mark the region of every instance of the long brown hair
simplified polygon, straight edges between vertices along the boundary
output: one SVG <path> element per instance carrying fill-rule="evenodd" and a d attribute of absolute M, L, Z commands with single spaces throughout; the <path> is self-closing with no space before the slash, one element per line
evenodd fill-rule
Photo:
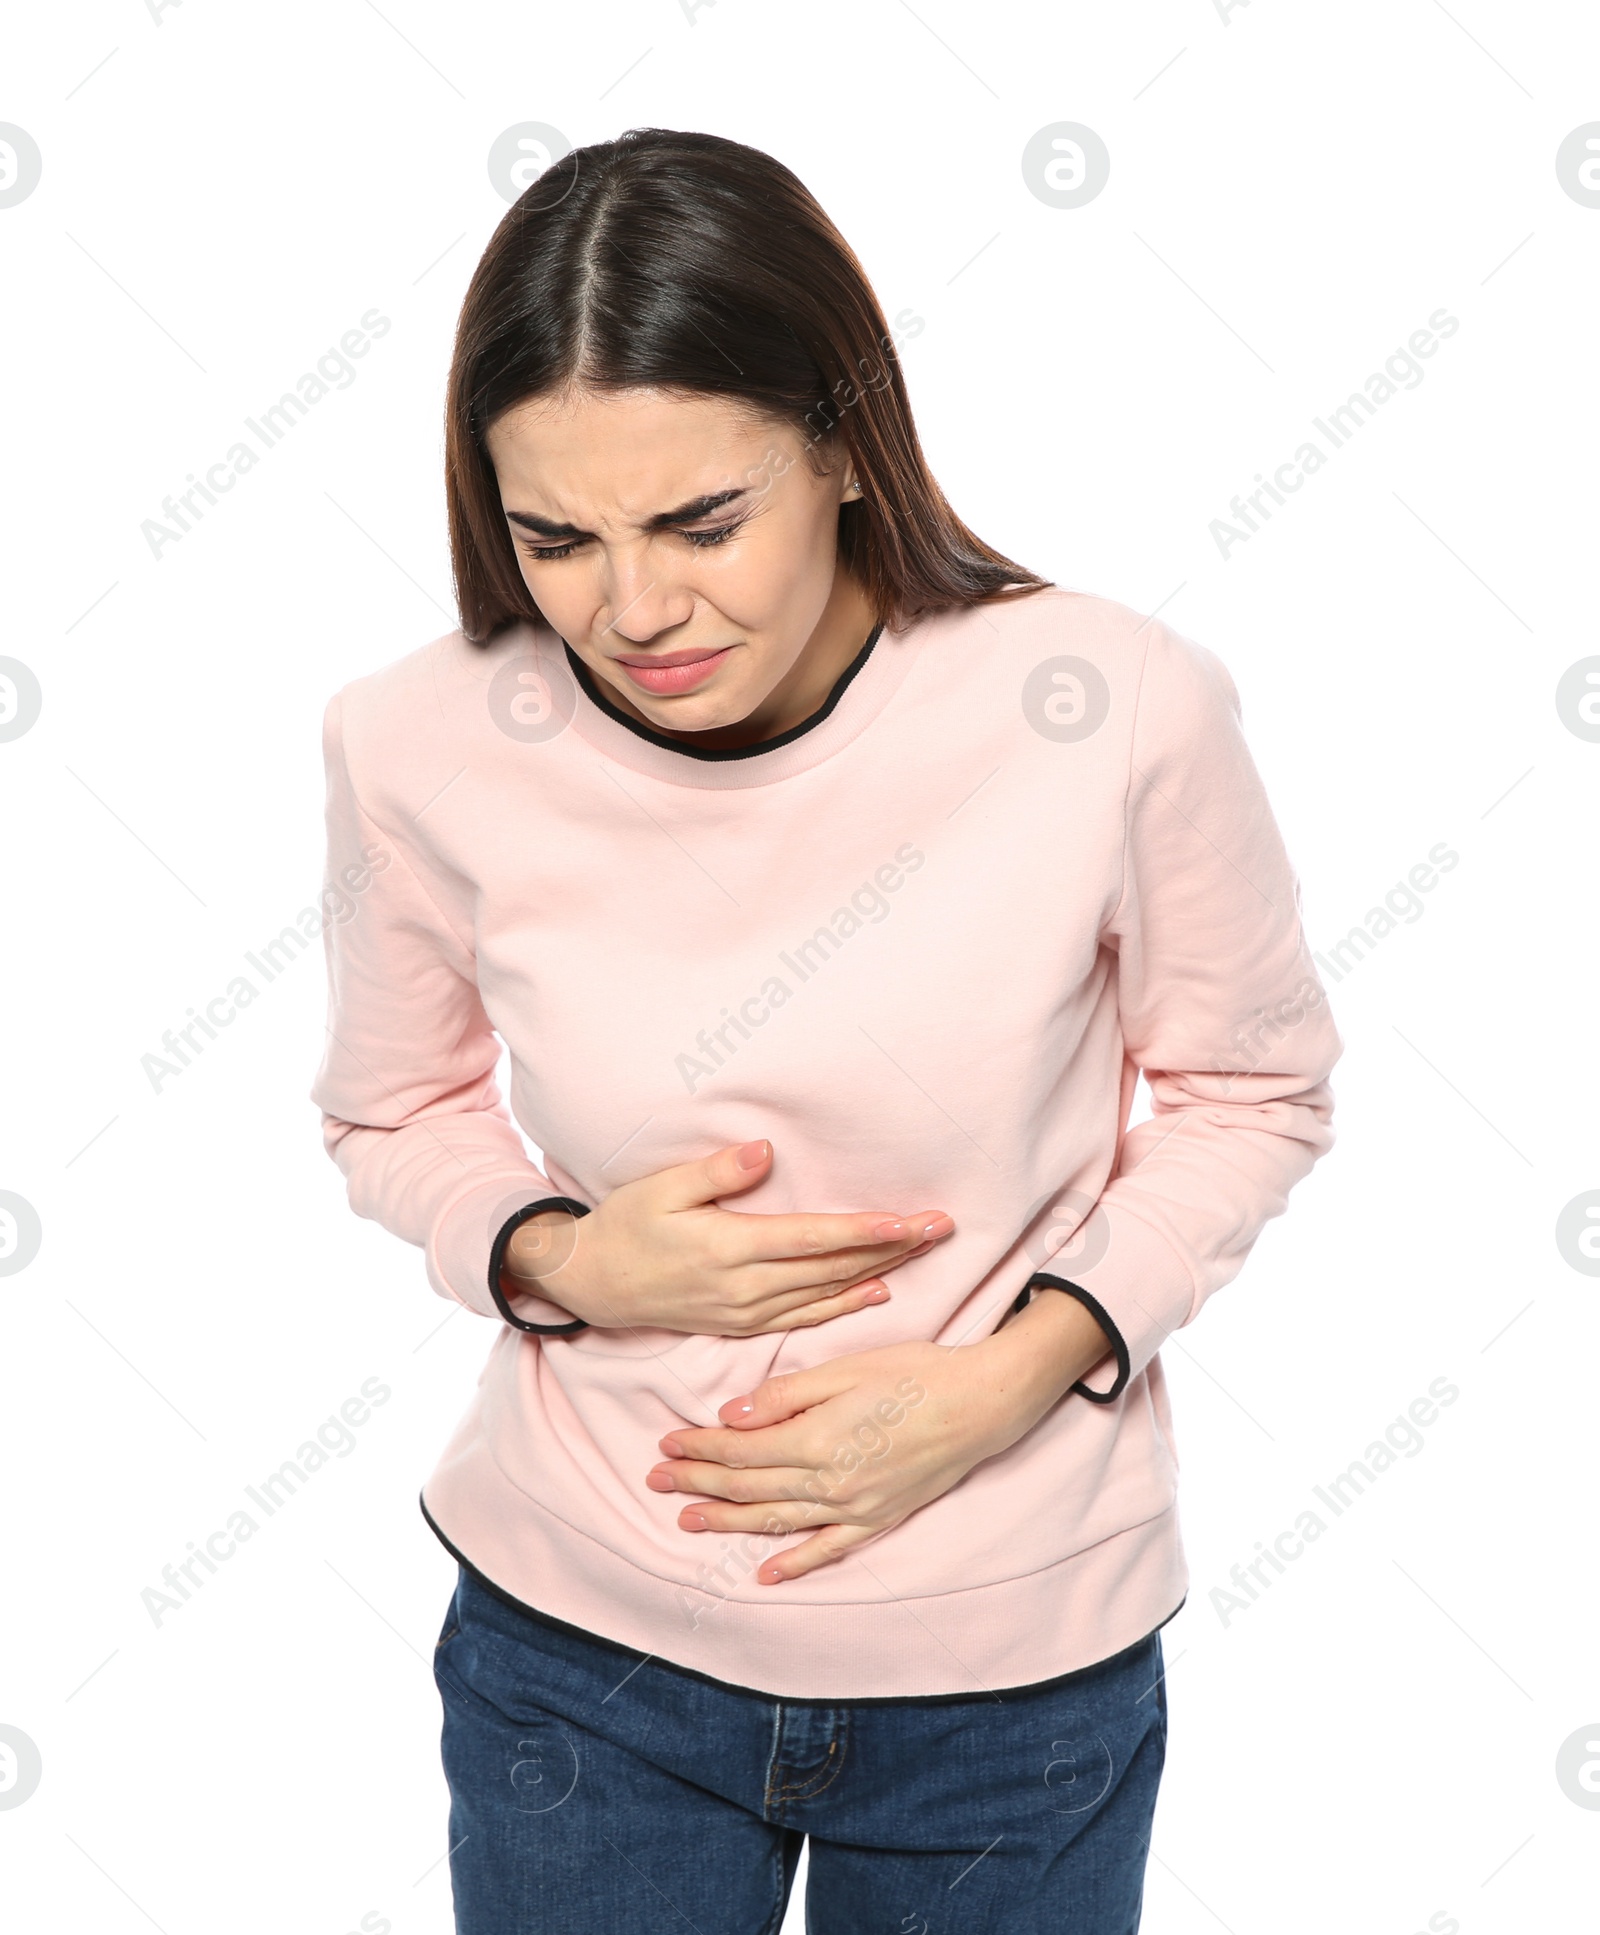
<path fill-rule="evenodd" d="M 471 280 L 457 327 L 446 405 L 446 485 L 454 580 L 464 634 L 484 645 L 505 625 L 538 615 L 516 561 L 484 436 L 504 410 L 573 385 L 719 394 L 800 429 L 815 469 L 835 469 L 843 445 L 865 494 L 840 508 L 839 556 L 891 630 L 927 613 L 1023 594 L 1049 583 L 984 544 L 955 514 L 930 473 L 919 442 L 893 336 L 855 254 L 796 175 L 763 151 L 712 135 L 644 127 L 570 152 L 531 183 L 496 228 Z"/>

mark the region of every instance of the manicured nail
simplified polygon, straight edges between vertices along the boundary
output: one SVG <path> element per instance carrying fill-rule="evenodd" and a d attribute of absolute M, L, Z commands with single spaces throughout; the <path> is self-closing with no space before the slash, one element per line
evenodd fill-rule
<path fill-rule="evenodd" d="M 940 1213 L 929 1220 L 924 1226 L 921 1233 L 924 1239 L 937 1239 L 951 1232 L 955 1227 L 953 1219 L 946 1214 Z"/>
<path fill-rule="evenodd" d="M 904 1235 L 906 1227 L 904 1220 L 900 1218 L 886 1218 L 875 1224 L 871 1232 L 874 1238 L 881 1240 L 894 1240 Z"/>
<path fill-rule="evenodd" d="M 675 1491 L 676 1487 L 670 1475 L 658 1469 L 653 1469 L 646 1474 L 645 1481 L 648 1487 L 659 1492 Z"/>
<path fill-rule="evenodd" d="M 687 1510 L 680 1516 L 680 1524 L 684 1529 L 701 1530 L 708 1529 L 708 1522 L 703 1513 L 695 1510 Z"/>
<path fill-rule="evenodd" d="M 765 1139 L 741 1144 L 737 1151 L 737 1163 L 742 1168 L 748 1170 L 758 1167 L 765 1161 L 768 1151 L 768 1143 Z"/>
<path fill-rule="evenodd" d="M 681 1458 L 686 1455 L 680 1443 L 674 1437 L 666 1436 L 659 1441 L 659 1447 L 666 1458 Z"/>
<path fill-rule="evenodd" d="M 890 1293 L 886 1286 L 879 1284 L 867 1291 L 863 1300 L 867 1304 L 879 1303 L 889 1299 Z"/>
<path fill-rule="evenodd" d="M 753 1401 L 743 1400 L 722 1407 L 723 1411 L 729 1413 L 729 1421 L 751 1415 L 755 1408 Z"/>

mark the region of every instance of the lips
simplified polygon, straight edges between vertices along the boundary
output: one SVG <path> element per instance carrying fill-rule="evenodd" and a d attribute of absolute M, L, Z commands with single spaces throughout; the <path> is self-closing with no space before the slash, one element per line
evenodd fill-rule
<path fill-rule="evenodd" d="M 620 658 L 613 660 L 638 688 L 652 695 L 669 696 L 690 691 L 707 680 L 724 662 L 732 648 L 728 647 L 706 654 L 692 656 L 680 653 L 666 655 L 661 658 L 633 662 Z"/>

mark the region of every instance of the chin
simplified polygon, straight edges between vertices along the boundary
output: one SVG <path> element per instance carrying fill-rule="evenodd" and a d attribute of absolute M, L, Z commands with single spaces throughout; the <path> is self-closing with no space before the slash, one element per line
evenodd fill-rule
<path fill-rule="evenodd" d="M 757 699 L 708 693 L 688 695 L 678 701 L 634 699 L 641 712 L 647 713 L 653 723 L 676 732 L 709 732 L 735 725 L 749 716 L 759 703 Z"/>

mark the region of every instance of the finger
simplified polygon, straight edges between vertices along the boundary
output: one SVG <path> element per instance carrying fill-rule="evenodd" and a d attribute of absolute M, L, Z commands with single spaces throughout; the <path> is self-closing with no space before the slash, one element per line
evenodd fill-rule
<path fill-rule="evenodd" d="M 726 1334 L 748 1336 L 786 1332 L 798 1328 L 816 1326 L 834 1317 L 890 1300 L 892 1294 L 884 1280 L 890 1271 L 935 1247 L 931 1242 L 881 1264 L 873 1275 L 864 1273 L 835 1290 L 830 1282 L 809 1282 L 802 1287 L 762 1297 L 758 1295 L 745 1306 L 745 1325 L 740 1329 Z M 767 1270 L 784 1266 L 758 1266 Z"/>
<path fill-rule="evenodd" d="M 791 1213 L 772 1216 L 730 1211 L 737 1218 L 735 1264 L 828 1258 L 855 1254 L 867 1257 L 875 1268 L 878 1259 L 901 1254 L 925 1241 L 936 1240 L 954 1230 L 954 1222 L 944 1211 L 922 1211 L 911 1217 L 880 1211 L 833 1214 Z"/>
<path fill-rule="evenodd" d="M 796 1292 L 770 1306 L 776 1314 L 740 1334 L 751 1335 L 779 1333 L 820 1324 L 834 1317 L 890 1300 L 891 1293 L 880 1277 L 871 1277 L 837 1295 L 810 1300 L 809 1292 Z"/>
<path fill-rule="evenodd" d="M 812 1468 L 807 1446 L 800 1441 L 803 1428 L 792 1411 L 770 1421 L 766 1432 L 720 1427 L 676 1427 L 657 1442 L 661 1457 L 666 1462 L 696 1461 L 734 1471 L 746 1471 L 790 1465 Z"/>
<path fill-rule="evenodd" d="M 772 1168 L 773 1150 L 770 1142 L 765 1139 L 725 1146 L 708 1157 L 673 1166 L 640 1180 L 640 1186 L 648 1190 L 657 1206 L 668 1212 L 714 1203 L 718 1198 L 747 1190 L 766 1178 Z"/>
<path fill-rule="evenodd" d="M 718 1408 L 719 1419 L 742 1434 L 784 1422 L 854 1387 L 860 1371 L 852 1372 L 848 1355 L 813 1367 L 770 1377 L 746 1394 L 731 1399 Z M 732 1444 L 737 1461 L 755 1463 L 767 1445 Z M 674 1430 L 671 1436 L 687 1446 L 697 1433 Z M 710 1436 L 712 1427 L 696 1428 Z"/>
<path fill-rule="evenodd" d="M 827 1500 L 827 1488 L 821 1477 L 808 1467 L 777 1463 L 757 1468 L 733 1469 L 714 1462 L 678 1458 L 652 1468 L 646 1475 L 646 1485 L 655 1492 L 678 1492 L 694 1496 L 696 1509 L 703 1500 L 719 1500 L 732 1505 L 789 1504 L 803 1516 Z"/>
<path fill-rule="evenodd" d="M 678 1528 L 690 1533 L 699 1531 L 761 1533 L 777 1538 L 798 1531 L 816 1530 L 835 1521 L 829 1516 L 830 1508 L 786 1501 L 736 1504 L 714 1499 L 686 1504 L 678 1517 Z"/>
<path fill-rule="evenodd" d="M 916 1247 L 893 1259 L 881 1266 L 882 1273 L 886 1273 L 902 1264 L 922 1255 L 936 1246 L 936 1242 L 942 1238 L 922 1241 Z"/>
<path fill-rule="evenodd" d="M 791 1294 L 832 1295 L 873 1275 L 884 1275 L 934 1246 L 935 1239 L 917 1241 L 908 1249 L 906 1238 L 893 1242 L 834 1252 L 811 1257 L 756 1261 L 733 1259 L 725 1267 L 738 1274 L 738 1286 L 748 1297 L 767 1298 Z"/>
<path fill-rule="evenodd" d="M 849 1552 L 871 1540 L 889 1527 L 870 1527 L 830 1522 L 812 1537 L 762 1562 L 756 1574 L 758 1584 L 778 1584 L 839 1560 Z"/>

